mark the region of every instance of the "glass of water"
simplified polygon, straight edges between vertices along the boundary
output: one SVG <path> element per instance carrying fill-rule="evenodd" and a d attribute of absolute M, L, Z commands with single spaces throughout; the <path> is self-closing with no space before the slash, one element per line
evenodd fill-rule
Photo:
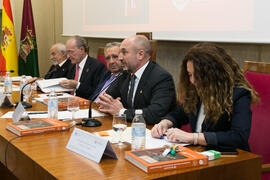
<path fill-rule="evenodd" d="M 117 131 L 117 133 L 119 137 L 118 142 L 118 146 L 122 146 L 124 145 L 121 140 L 121 136 L 123 132 L 124 132 L 127 127 L 126 114 L 122 114 L 124 115 L 114 115 L 113 118 L 113 124 L 112 122 L 113 129 L 116 133 Z"/>
<path fill-rule="evenodd" d="M 76 113 L 79 109 L 79 102 L 77 97 L 68 97 L 68 101 L 67 110 L 71 112 L 72 114 L 72 120 L 76 119 L 75 118 L 75 111 Z"/>
<path fill-rule="evenodd" d="M 29 98 L 31 95 L 32 89 L 30 84 L 29 84 L 25 86 L 23 90 L 24 97 L 26 102 L 29 102 Z"/>

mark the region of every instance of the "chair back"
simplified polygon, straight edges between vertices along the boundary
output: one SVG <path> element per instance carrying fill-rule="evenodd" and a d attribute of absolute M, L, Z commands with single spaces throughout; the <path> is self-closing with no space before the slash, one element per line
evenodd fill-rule
<path fill-rule="evenodd" d="M 104 47 L 99 47 L 98 50 L 97 59 L 101 62 L 107 67 L 107 66 L 104 53 Z"/>
<path fill-rule="evenodd" d="M 270 119 L 269 115 L 270 111 L 270 63 L 244 61 L 244 68 L 245 76 L 249 82 L 258 93 L 260 97 L 260 101 L 255 105 L 251 105 L 252 114 L 252 118 L 251 131 L 249 141 L 251 152 L 261 155 L 263 160 L 262 161 L 264 165 L 270 163 L 270 140 L 268 139 L 270 136 Z M 263 179 L 267 179 L 266 176 L 270 177 L 270 173 L 263 174 Z"/>

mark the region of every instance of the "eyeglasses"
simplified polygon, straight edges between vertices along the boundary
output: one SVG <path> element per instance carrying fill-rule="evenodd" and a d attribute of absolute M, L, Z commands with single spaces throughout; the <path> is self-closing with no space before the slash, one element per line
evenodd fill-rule
<path fill-rule="evenodd" d="M 106 60 L 110 60 L 112 58 L 114 60 L 118 58 L 118 55 L 117 55 L 111 54 L 113 55 L 107 56 L 105 58 Z"/>

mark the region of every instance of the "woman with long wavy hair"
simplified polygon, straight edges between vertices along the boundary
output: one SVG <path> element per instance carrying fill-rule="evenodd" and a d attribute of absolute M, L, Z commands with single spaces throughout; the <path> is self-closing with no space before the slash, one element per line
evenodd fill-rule
<path fill-rule="evenodd" d="M 168 114 L 162 121 L 154 126 L 151 132 L 152 136 L 157 138 L 166 134 L 167 138 L 172 141 L 194 144 L 228 148 L 237 148 L 249 150 L 248 140 L 250 132 L 252 114 L 250 108 L 250 103 L 256 103 L 259 98 L 256 92 L 248 82 L 244 76 L 243 72 L 235 60 L 225 52 L 225 50 L 211 43 L 199 43 L 190 49 L 182 62 L 177 95 L 178 99 L 181 104 L 177 110 Z M 185 132 L 180 129 L 181 125 L 190 123 L 192 133 Z"/>

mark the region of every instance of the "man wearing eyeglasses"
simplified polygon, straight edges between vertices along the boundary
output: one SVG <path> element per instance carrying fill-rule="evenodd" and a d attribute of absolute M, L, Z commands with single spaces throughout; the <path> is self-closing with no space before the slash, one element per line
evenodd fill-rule
<path fill-rule="evenodd" d="M 121 83 L 125 77 L 126 77 L 127 73 L 125 70 L 123 73 L 123 64 L 118 58 L 120 51 L 120 47 L 121 43 L 117 42 L 110 42 L 112 43 L 107 43 L 104 49 L 104 53 L 108 71 L 106 71 L 100 81 L 100 82 L 95 91 L 89 99 L 95 102 L 97 102 L 99 100 L 98 95 L 100 95 L 104 93 L 105 91 L 110 90 L 111 86 L 112 88 L 115 83 Z"/>
<path fill-rule="evenodd" d="M 60 82 L 60 85 L 66 88 L 73 89 L 74 89 L 73 94 L 80 97 L 87 99 L 90 97 L 95 90 L 98 84 L 102 74 L 106 71 L 106 68 L 104 64 L 97 60 L 89 56 L 88 55 L 88 48 L 87 43 L 85 39 L 79 36 L 74 36 L 69 39 L 68 39 L 66 43 L 66 47 L 67 57 L 71 60 L 72 64 L 74 64 L 71 70 L 66 77 L 70 80 L 65 80 Z"/>
<path fill-rule="evenodd" d="M 176 96 L 174 82 L 172 76 L 165 70 L 156 63 L 149 61 L 151 52 L 151 45 L 147 38 L 141 35 L 137 35 L 126 38 L 121 44 L 120 49 L 119 60 L 123 62 L 130 74 L 125 79 L 122 84 L 118 84 L 98 97 L 99 111 L 112 114 L 126 114 L 127 120 L 132 121 L 136 109 L 143 109 L 143 115 L 147 124 L 155 124 L 159 122 L 161 118 L 176 107 Z"/>

